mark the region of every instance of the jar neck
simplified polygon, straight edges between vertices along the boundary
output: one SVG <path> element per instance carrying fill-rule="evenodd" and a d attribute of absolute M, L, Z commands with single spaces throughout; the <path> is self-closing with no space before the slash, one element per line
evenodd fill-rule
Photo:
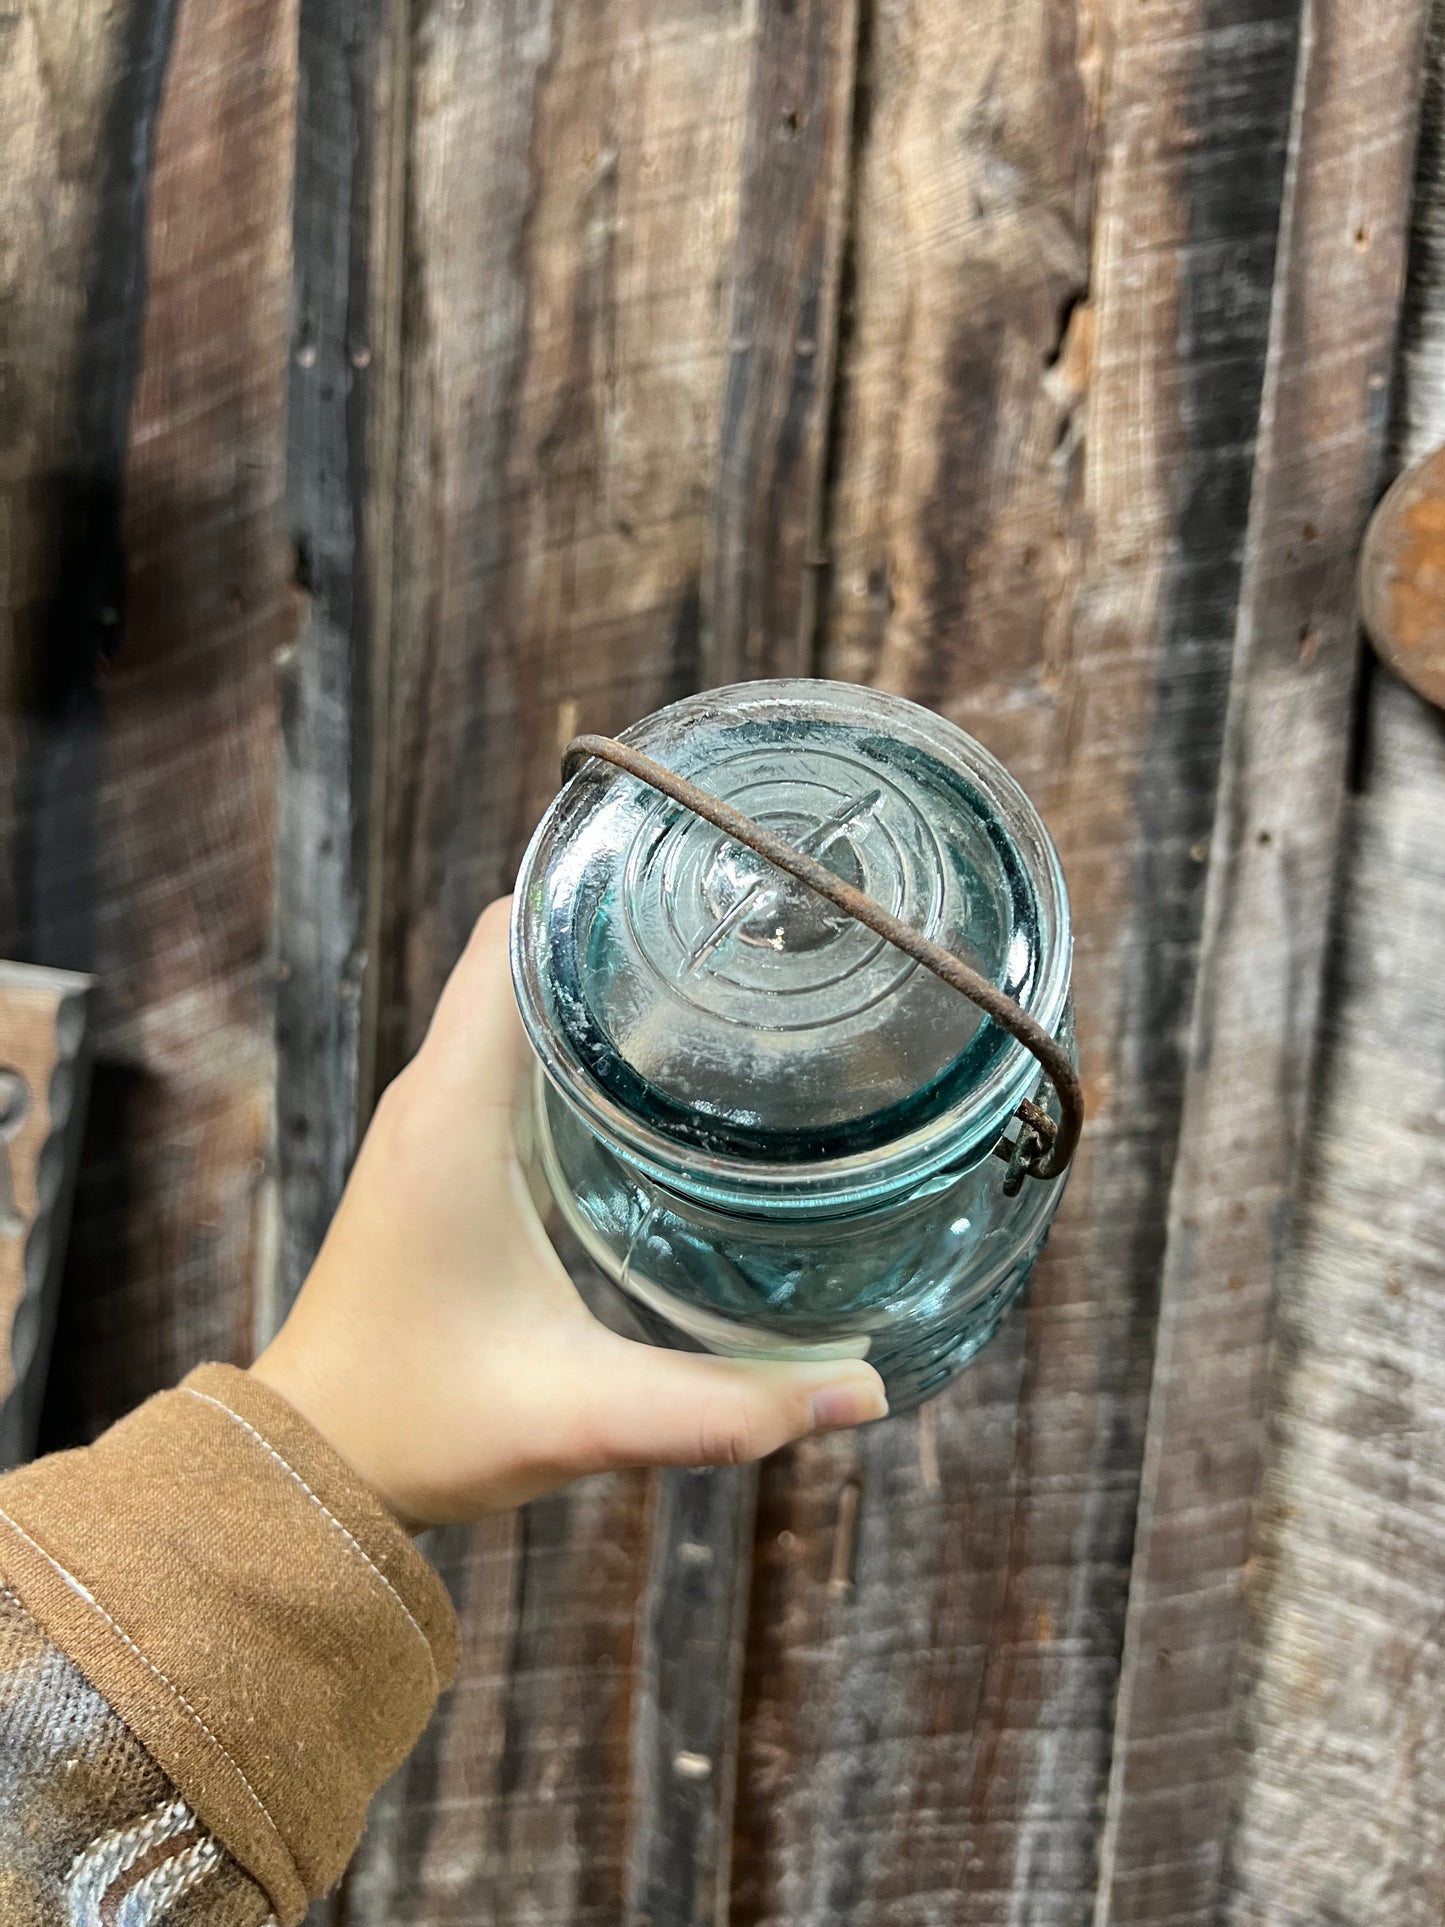
<path fill-rule="evenodd" d="M 945 1189 L 993 1156 L 1022 1097 L 1034 1095 L 1038 1066 L 1026 1057 L 1017 1093 L 982 1117 L 965 1117 L 951 1135 L 931 1132 L 859 1158 L 820 1163 L 747 1166 L 680 1146 L 662 1148 L 609 1129 L 606 1121 L 594 1117 L 538 1065 L 536 1100 L 539 1129 L 549 1132 L 548 1101 L 559 1106 L 621 1162 L 664 1191 L 697 1206 L 734 1216 L 800 1221 L 863 1216 L 895 1207 L 924 1189 Z"/>

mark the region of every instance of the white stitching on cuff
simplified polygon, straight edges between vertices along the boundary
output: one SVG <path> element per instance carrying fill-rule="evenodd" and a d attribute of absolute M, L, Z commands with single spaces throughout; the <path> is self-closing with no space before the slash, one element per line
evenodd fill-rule
<path fill-rule="evenodd" d="M 426 1657 L 434 1692 L 441 1690 L 431 1645 L 415 1617 L 393 1584 L 372 1559 L 357 1539 L 330 1510 L 307 1482 L 272 1444 L 241 1415 L 222 1401 L 191 1386 L 183 1385 L 179 1390 L 214 1407 L 232 1420 L 254 1439 L 292 1478 L 368 1569 L 383 1585 L 414 1631 Z"/>
<path fill-rule="evenodd" d="M 104 1621 L 123 1644 L 162 1684 L 234 1771 L 257 1810 L 270 1829 L 290 1865 L 298 1885 L 304 1888 L 287 1843 L 243 1769 L 185 1696 L 147 1656 L 82 1583 L 64 1567 L 7 1512 L 0 1508 L 0 1519 L 48 1563 L 60 1578 Z"/>

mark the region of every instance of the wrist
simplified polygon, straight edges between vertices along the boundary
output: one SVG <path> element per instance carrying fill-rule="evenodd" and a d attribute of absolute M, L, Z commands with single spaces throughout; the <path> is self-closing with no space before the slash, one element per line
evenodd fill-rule
<path fill-rule="evenodd" d="M 288 1339 L 284 1329 L 249 1367 L 249 1374 L 284 1399 L 367 1487 L 403 1529 L 413 1538 L 428 1529 L 428 1522 L 413 1515 L 395 1491 L 374 1418 L 368 1423 L 359 1423 L 353 1409 L 354 1400 L 343 1373 L 318 1367 Z"/>

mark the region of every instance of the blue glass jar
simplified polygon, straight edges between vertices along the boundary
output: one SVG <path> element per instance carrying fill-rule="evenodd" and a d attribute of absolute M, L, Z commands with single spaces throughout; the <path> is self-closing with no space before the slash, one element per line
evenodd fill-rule
<path fill-rule="evenodd" d="M 1003 1157 L 1021 1099 L 1058 1114 L 1036 1058 L 970 1002 L 863 924 L 646 784 L 594 759 L 564 785 L 522 862 L 513 915 L 513 979 L 539 1067 L 518 1135 L 535 1181 L 655 1342 L 755 1357 L 866 1357 L 883 1373 L 895 1411 L 930 1397 L 988 1341 L 1037 1257 L 1060 1199 L 1063 1178 L 1010 1184 Z M 1056 851 L 1037 813 L 1009 774 L 970 737 L 919 706 L 851 685 L 799 679 L 741 685 L 692 698 L 645 718 L 621 739 L 745 813 L 981 972 L 1071 1050 L 1069 905 Z"/>

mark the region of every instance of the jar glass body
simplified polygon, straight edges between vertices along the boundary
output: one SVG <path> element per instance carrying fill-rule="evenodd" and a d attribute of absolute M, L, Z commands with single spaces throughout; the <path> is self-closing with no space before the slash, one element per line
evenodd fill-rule
<path fill-rule="evenodd" d="M 1030 1055 L 967 1009 L 967 1032 L 954 1036 L 958 994 L 900 971 L 895 952 L 849 954 L 849 936 L 804 920 L 815 908 L 782 902 L 753 916 L 755 951 L 699 990 L 697 957 L 714 966 L 714 940 L 707 928 L 677 969 L 659 969 L 656 948 L 632 977 L 604 973 L 594 932 L 643 928 L 649 901 L 639 864 L 683 834 L 664 805 L 608 836 L 605 867 L 586 846 L 599 804 L 563 792 L 524 862 L 514 917 L 514 978 L 539 1063 L 518 1118 L 518 1144 L 537 1200 L 580 1246 L 646 1337 L 664 1345 L 758 1358 L 866 1357 L 883 1375 L 894 1411 L 930 1398 L 988 1342 L 1038 1256 L 1063 1193 L 1064 1178 L 1011 1185 L 1004 1148 L 1019 1135 L 1016 1107 L 1027 1096 L 1057 1117 L 1053 1094 Z M 902 880 L 938 919 L 960 904 L 954 929 L 934 927 L 961 954 L 981 928 L 993 941 L 976 959 L 1072 1050 L 1067 899 L 1053 847 L 1031 805 L 997 764 L 960 732 L 906 703 L 835 685 L 799 683 L 717 692 L 735 702 L 699 713 L 696 701 L 647 720 L 628 739 L 709 787 L 707 732 L 777 729 L 776 709 L 802 745 L 774 764 L 751 736 L 744 777 L 800 839 L 821 818 L 833 864 Z M 660 1076 L 626 1081 L 607 1061 L 595 1076 L 567 1033 L 582 996 L 623 1015 L 674 1085 L 649 1101 Z M 738 872 L 736 848 L 709 831 L 694 866 L 722 899 L 711 907 L 726 935 L 757 898 L 758 877 Z M 822 1000 L 809 992 L 785 1005 L 795 971 L 828 977 L 832 1007 L 807 1043 L 791 1042 Z M 666 941 L 687 911 L 688 864 L 678 858 L 668 876 Z M 899 793 L 880 806 L 876 858 L 850 797 L 875 805 L 897 764 Z M 957 830 L 937 820 L 960 805 L 928 773 L 946 765 L 968 803 Z M 896 1066 L 925 1063 L 925 1101 L 914 1103 Z M 892 1077 L 905 1099 L 869 1116 L 870 1092 Z M 807 719 L 816 709 L 833 730 L 811 763 Z M 848 758 L 862 717 L 868 765 L 856 781 Z M 712 1021 L 725 1022 L 706 1051 L 687 1052 Z M 929 860 L 908 875 L 915 827 Z M 832 1139 L 805 1107 L 826 1104 Z M 836 822 L 853 838 L 837 855 Z M 713 1090 L 731 1106 L 718 1120 Z"/>
<path fill-rule="evenodd" d="M 666 1184 L 618 1147 L 609 1147 L 538 1069 L 524 1091 L 517 1136 L 534 1197 L 572 1236 L 651 1343 L 730 1356 L 779 1359 L 865 1358 L 881 1372 L 894 1412 L 910 1409 L 940 1391 L 987 1343 L 1023 1287 L 1047 1237 L 1067 1179 L 1028 1180 L 1009 1197 L 1006 1162 L 984 1151 L 853 1212 L 804 1194 L 792 1199 L 738 1197 L 732 1209 L 688 1195 L 685 1166 Z"/>

